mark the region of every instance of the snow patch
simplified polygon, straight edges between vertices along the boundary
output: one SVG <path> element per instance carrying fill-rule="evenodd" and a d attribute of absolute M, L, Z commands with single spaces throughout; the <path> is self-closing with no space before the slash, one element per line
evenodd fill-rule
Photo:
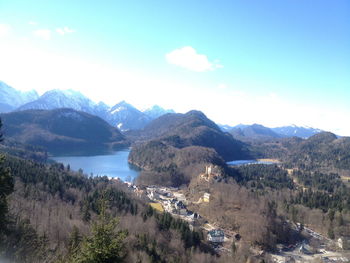
<path fill-rule="evenodd" d="M 121 111 L 125 109 L 125 107 L 120 106 L 118 107 L 111 112 L 111 114 L 114 114 Z"/>

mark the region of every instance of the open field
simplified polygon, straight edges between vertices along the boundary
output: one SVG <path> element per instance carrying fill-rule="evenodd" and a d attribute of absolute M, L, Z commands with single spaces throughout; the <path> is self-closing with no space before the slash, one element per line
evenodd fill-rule
<path fill-rule="evenodd" d="M 154 203 L 152 202 L 148 204 L 154 209 L 160 212 L 164 212 L 164 210 L 163 206 L 159 203 Z"/>

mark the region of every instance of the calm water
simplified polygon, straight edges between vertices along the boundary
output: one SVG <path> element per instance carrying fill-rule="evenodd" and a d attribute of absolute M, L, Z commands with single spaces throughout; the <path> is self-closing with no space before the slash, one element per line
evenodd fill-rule
<path fill-rule="evenodd" d="M 85 174 L 97 176 L 98 175 L 100 176 L 117 177 L 125 181 L 131 181 L 139 175 L 139 173 L 136 168 L 131 166 L 128 162 L 128 158 L 129 150 L 123 150 L 112 153 L 104 155 L 72 156 L 56 156 L 49 158 L 51 159 L 64 164 L 65 165 L 70 165 L 71 169 L 77 171 L 81 168 Z"/>
<path fill-rule="evenodd" d="M 227 162 L 228 165 L 235 166 L 245 165 L 252 164 L 275 164 L 275 162 L 262 161 L 256 160 L 237 160 L 233 161 Z"/>

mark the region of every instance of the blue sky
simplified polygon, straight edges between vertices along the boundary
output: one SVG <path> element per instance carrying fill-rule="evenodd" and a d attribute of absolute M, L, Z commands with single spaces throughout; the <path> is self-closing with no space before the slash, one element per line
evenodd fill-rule
<path fill-rule="evenodd" d="M 332 131 L 345 135 L 350 135 L 350 52 L 350 2 L 346 0 L 324 1 L 303 0 L 247 1 L 77 1 L 32 1 L 0 0 L 0 79 L 15 88 L 24 90 L 35 89 L 41 93 L 53 88 L 71 89 L 79 90 L 96 101 L 102 100 L 111 105 L 125 99 L 141 109 L 156 104 L 182 112 L 195 108 L 203 111 L 215 121 L 234 125 L 240 123 L 260 123 L 271 127 L 290 124 L 307 125 Z"/>

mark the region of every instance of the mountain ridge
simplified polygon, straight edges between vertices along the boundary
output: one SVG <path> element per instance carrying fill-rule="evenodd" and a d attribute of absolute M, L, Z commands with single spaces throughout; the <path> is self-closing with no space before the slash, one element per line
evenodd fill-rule
<path fill-rule="evenodd" d="M 52 154 L 70 152 L 87 150 L 106 151 L 127 146 L 127 141 L 117 128 L 111 126 L 99 117 L 84 112 L 71 109 L 55 109 L 53 110 L 27 110 L 2 114 L 0 116 L 3 122 L 3 128 L 5 136 L 16 140 L 19 142 L 44 147 Z"/>
<path fill-rule="evenodd" d="M 1 81 L 0 82 L 0 113 L 3 112 L 9 112 L 26 103 L 33 100 L 37 99 L 39 96 L 36 91 L 32 90 L 30 91 L 24 92 L 17 90 L 12 87 Z"/>

